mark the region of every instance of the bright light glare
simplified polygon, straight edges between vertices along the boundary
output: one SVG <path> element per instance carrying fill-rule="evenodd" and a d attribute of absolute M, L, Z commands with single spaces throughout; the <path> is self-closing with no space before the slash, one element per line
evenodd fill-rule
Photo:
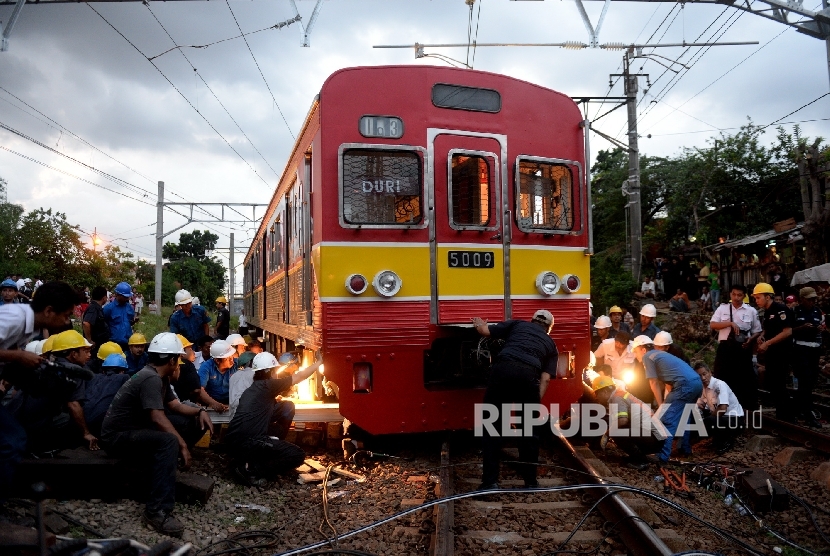
<path fill-rule="evenodd" d="M 624 371 L 623 376 L 623 381 L 627 384 L 631 384 L 635 379 L 635 375 L 634 371 L 629 369 L 629 370 Z"/>
<path fill-rule="evenodd" d="M 321 374 L 319 375 L 324 375 L 324 366 L 322 363 L 317 371 Z"/>

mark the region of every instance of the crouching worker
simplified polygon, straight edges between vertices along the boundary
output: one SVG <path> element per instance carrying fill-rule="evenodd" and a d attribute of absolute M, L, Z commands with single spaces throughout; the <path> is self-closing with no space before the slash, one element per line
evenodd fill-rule
<path fill-rule="evenodd" d="M 118 391 L 103 422 L 101 439 L 106 450 L 116 456 L 140 461 L 148 471 L 149 483 L 146 508 L 142 516 L 143 522 L 162 534 L 179 537 L 183 534 L 183 525 L 171 515 L 174 505 L 177 456 L 181 456 L 185 468 L 190 467 L 191 457 L 187 444 L 165 414 L 165 408 L 174 413 L 199 421 L 200 428 L 213 430 L 212 424 L 205 410 L 181 404 L 175 397 L 168 381 L 179 368 L 179 357 L 185 353 L 181 343 L 174 333 L 162 333 L 154 337 L 149 346 L 149 365 L 134 375 Z"/>
<path fill-rule="evenodd" d="M 102 362 L 101 371 L 90 380 L 86 387 L 87 402 L 84 406 L 84 412 L 87 424 L 92 434 L 100 436 L 101 427 L 107 411 L 117 392 L 130 377 L 128 373 L 128 363 L 125 356 L 113 352 Z"/>
<path fill-rule="evenodd" d="M 283 428 L 280 423 L 274 421 L 276 410 L 279 402 L 275 401 L 275 397 L 286 392 L 294 385 L 305 380 L 318 370 L 322 362 L 321 358 L 306 368 L 290 374 L 281 374 L 276 377 L 271 376 L 272 370 L 281 365 L 271 353 L 263 352 L 254 358 L 252 367 L 254 371 L 253 382 L 241 395 L 235 412 L 225 436 L 225 442 L 228 446 L 229 452 L 235 455 L 234 476 L 242 483 L 248 485 L 262 483 L 261 476 L 267 472 L 276 473 L 288 471 L 301 465 L 305 457 L 304 451 L 299 447 L 276 436 L 277 429 Z"/>
<path fill-rule="evenodd" d="M 632 469 L 643 470 L 649 465 L 645 455 L 658 452 L 668 436 L 666 429 L 659 420 L 652 418 L 650 409 L 641 401 L 630 393 L 619 390 L 611 376 L 599 375 L 593 381 L 592 386 L 598 402 L 608 409 L 609 432 L 607 437 L 614 441 L 617 447 L 624 451 L 629 457 L 627 464 Z M 651 423 L 644 431 L 644 423 Z M 604 437 L 602 445 L 608 441 Z"/>
<path fill-rule="evenodd" d="M 704 414 L 703 421 L 708 434 L 712 436 L 713 440 L 712 446 L 718 455 L 722 455 L 731 449 L 744 421 L 744 411 L 737 398 L 727 383 L 712 376 L 710 369 L 702 362 L 695 362 L 694 369 L 700 377 L 703 385 L 703 392 L 698 403 Z"/>

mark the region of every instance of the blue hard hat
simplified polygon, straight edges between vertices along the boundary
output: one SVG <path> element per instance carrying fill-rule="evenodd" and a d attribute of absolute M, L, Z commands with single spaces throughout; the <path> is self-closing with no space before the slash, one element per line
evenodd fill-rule
<path fill-rule="evenodd" d="M 132 295 L 132 289 L 130 285 L 126 282 L 120 282 L 115 288 L 115 293 L 121 295 L 128 297 Z"/>
<path fill-rule="evenodd" d="M 114 353 L 107 356 L 102 363 L 102 367 L 119 367 L 127 369 L 128 365 L 125 356 L 117 353 Z"/>
<path fill-rule="evenodd" d="M 17 291 L 17 286 L 16 282 L 10 279 L 6 279 L 0 283 L 0 288 L 5 288 L 9 287 L 13 288 Z"/>

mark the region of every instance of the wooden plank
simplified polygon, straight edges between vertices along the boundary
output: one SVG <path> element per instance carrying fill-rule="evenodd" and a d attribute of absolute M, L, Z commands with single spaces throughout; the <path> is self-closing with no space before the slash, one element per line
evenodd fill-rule
<path fill-rule="evenodd" d="M 323 464 L 313 459 L 309 458 L 304 460 L 304 463 L 310 467 L 313 468 L 318 471 L 325 471 L 327 467 Z"/>
<path fill-rule="evenodd" d="M 332 472 L 347 478 L 354 480 L 358 482 L 363 482 L 367 479 L 362 475 L 356 474 L 338 467 L 332 468 Z"/>
<path fill-rule="evenodd" d="M 436 526 L 436 530 L 431 543 L 431 556 L 454 556 L 454 538 L 453 534 L 454 518 L 454 503 L 450 501 L 435 506 L 434 519 Z M 442 445 L 441 454 L 441 469 L 439 475 L 439 480 L 435 492 L 438 497 L 452 496 L 454 490 L 452 473 L 450 465 L 449 448 L 449 441 L 445 441 Z"/>
<path fill-rule="evenodd" d="M 299 474 L 298 479 L 298 483 L 303 484 L 313 483 L 318 482 L 322 482 L 325 478 L 325 472 L 318 472 L 316 473 L 303 473 Z"/>

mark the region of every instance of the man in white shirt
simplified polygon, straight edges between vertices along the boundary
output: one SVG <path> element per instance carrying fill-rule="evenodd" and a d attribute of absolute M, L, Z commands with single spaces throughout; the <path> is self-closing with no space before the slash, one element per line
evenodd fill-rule
<path fill-rule="evenodd" d="M 743 302 L 746 291 L 745 286 L 734 284 L 730 291 L 730 303 L 718 306 L 710 321 L 710 329 L 718 331 L 719 342 L 713 368 L 714 376 L 727 383 L 743 407 L 751 411 L 757 407 L 757 397 L 758 381 L 752 361 L 752 348 L 754 340 L 762 333 L 762 327 L 756 310 Z"/>
<path fill-rule="evenodd" d="M 704 411 L 704 423 L 708 432 L 713 438 L 713 449 L 720 455 L 730 450 L 744 420 L 744 411 L 737 398 L 726 382 L 713 377 L 708 367 L 703 362 L 699 362 L 693 367 L 700 377 L 703 384 L 703 390 L 697 405 Z"/>
<path fill-rule="evenodd" d="M 646 276 L 643 283 L 641 284 L 641 288 L 640 292 L 635 292 L 635 295 L 640 298 L 655 298 L 656 294 L 656 284 L 652 281 L 650 276 Z"/>
<path fill-rule="evenodd" d="M 626 332 L 618 332 L 614 339 L 609 338 L 603 341 L 594 353 L 596 360 L 596 366 L 605 364 L 610 366 L 612 370 L 612 378 L 625 381 L 624 375 L 626 370 L 633 369 L 635 357 L 630 348 L 630 335 Z"/>

